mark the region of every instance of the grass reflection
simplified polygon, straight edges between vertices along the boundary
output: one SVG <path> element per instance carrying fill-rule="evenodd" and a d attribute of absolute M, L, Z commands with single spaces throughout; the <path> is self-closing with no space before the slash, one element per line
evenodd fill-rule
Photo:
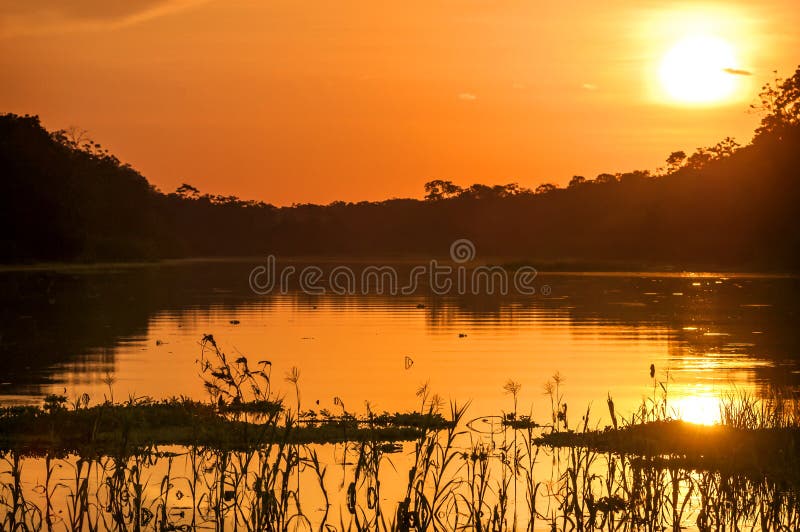
<path fill-rule="evenodd" d="M 51 396 L 41 408 L 5 408 L 0 416 L 4 448 L 0 470 L 0 524 L 4 530 L 192 530 L 210 527 L 249 530 L 365 530 L 409 532 L 413 530 L 652 530 L 685 528 L 786 530 L 800 528 L 800 401 L 790 394 L 774 393 L 759 397 L 740 391 L 707 401 L 705 396 L 671 398 L 667 379 L 661 380 L 651 365 L 652 393 L 633 413 L 618 412 L 610 395 L 607 402 L 613 425 L 599 430 L 592 409 L 567 408 L 568 382 L 558 373 L 544 387 L 552 414 L 539 422 L 519 409 L 520 384 L 510 379 L 503 388 L 510 411 L 470 419 L 467 405 L 447 404 L 426 385 L 418 389 L 416 411 L 391 414 L 353 414 L 338 400 L 339 413 L 302 410 L 299 370 L 286 376 L 296 386 L 290 407 L 273 394 L 269 362 L 250 363 L 245 356 L 228 357 L 208 335 L 202 342 L 201 372 L 210 396 L 209 402 L 128 400 L 90 405 L 87 397 L 68 405 L 63 397 Z M 718 425 L 710 426 L 675 420 L 672 412 L 694 408 L 704 416 L 716 406 Z"/>

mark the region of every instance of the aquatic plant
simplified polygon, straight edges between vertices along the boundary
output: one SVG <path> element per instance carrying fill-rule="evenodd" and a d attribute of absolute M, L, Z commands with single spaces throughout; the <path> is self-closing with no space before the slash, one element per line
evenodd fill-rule
<path fill-rule="evenodd" d="M 773 392 L 757 397 L 736 391 L 721 400 L 721 426 L 698 426 L 671 419 L 667 405 L 667 380 L 654 382 L 652 397 L 627 418 L 620 414 L 609 393 L 607 401 L 612 424 L 601 431 L 594 428 L 590 407 L 575 426 L 567 418 L 564 378 L 556 373 L 545 388 L 551 407 L 551 423 L 540 424 L 519 412 L 520 384 L 510 379 L 502 388 L 511 400 L 511 411 L 467 420 L 468 405 L 449 404 L 449 410 L 427 384 L 418 388 L 419 408 L 411 413 L 375 413 L 367 402 L 365 415 L 357 415 L 336 398 L 337 412 L 301 410 L 300 372 L 291 370 L 288 381 L 295 387 L 295 405 L 290 410 L 270 391 L 270 364 L 252 370 L 245 356 L 227 357 L 212 337 L 205 337 L 199 362 L 210 396 L 205 403 L 182 398 L 157 401 L 139 397 L 93 405 L 88 397 L 49 396 L 40 407 L 11 407 L 0 410 L 0 447 L 4 448 L 0 471 L 0 526 L 4 530 L 101 530 L 194 530 L 211 525 L 246 530 L 392 531 L 469 529 L 497 532 L 546 526 L 553 530 L 727 529 L 754 528 L 785 530 L 800 527 L 799 407 L 793 395 Z M 26 462 L 43 461 L 43 478 L 31 483 Z M 399 491 L 387 490 L 385 480 L 395 473 L 404 480 Z M 340 519 L 334 525 L 330 515 L 338 509 Z"/>

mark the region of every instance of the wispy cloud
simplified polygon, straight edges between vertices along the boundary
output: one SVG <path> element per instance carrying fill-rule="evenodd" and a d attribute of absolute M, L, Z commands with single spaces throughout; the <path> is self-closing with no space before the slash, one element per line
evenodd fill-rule
<path fill-rule="evenodd" d="M 582 88 L 586 90 L 593 91 L 598 89 L 597 85 L 590 83 L 584 83 L 583 85 L 582 83 Z"/>
<path fill-rule="evenodd" d="M 747 76 L 751 76 L 752 72 L 747 70 L 731 68 L 724 68 L 723 71 L 727 73 L 732 75 Z"/>
<path fill-rule="evenodd" d="M 473 101 L 477 100 L 478 96 L 472 93 L 465 92 L 457 95 L 457 96 L 460 100 L 467 101 Z"/>
<path fill-rule="evenodd" d="M 61 32 L 112 29 L 127 26 L 204 3 L 209 0 L 46 0 L 16 2 L 12 0 L 0 0 L 0 37 Z"/>

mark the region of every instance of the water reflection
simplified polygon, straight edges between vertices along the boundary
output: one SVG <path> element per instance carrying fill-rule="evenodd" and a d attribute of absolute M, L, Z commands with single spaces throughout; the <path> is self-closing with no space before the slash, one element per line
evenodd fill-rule
<path fill-rule="evenodd" d="M 510 376 L 526 385 L 522 404 L 542 402 L 538 385 L 557 370 L 568 377 L 570 399 L 575 405 L 602 400 L 610 390 L 620 404 L 636 404 L 648 391 L 647 366 L 654 362 L 662 379 L 670 381 L 676 394 L 697 399 L 675 403 L 687 416 L 699 421 L 712 420 L 710 397 L 731 386 L 799 386 L 796 327 L 797 278 L 651 276 L 545 275 L 539 279 L 553 288 L 551 297 L 434 297 L 424 294 L 406 297 L 359 296 L 315 297 L 299 293 L 258 297 L 249 292 L 247 281 L 252 262 L 181 263 L 112 270 L 4 272 L 0 276 L 2 304 L 0 390 L 2 401 L 31 402 L 50 391 L 87 392 L 99 398 L 106 392 L 110 380 L 117 395 L 200 395 L 196 380 L 197 343 L 204 333 L 212 333 L 231 350 L 271 359 L 280 372 L 297 365 L 303 372 L 305 390 L 324 403 L 339 395 L 352 404 L 372 399 L 385 408 L 402 409 L 413 397 L 413 390 L 425 380 L 442 393 L 494 409 L 497 390 Z M 405 356 L 415 363 L 405 370 Z"/>
<path fill-rule="evenodd" d="M 512 445 L 512 434 L 491 443 L 473 432 L 451 439 L 444 434 L 436 438 L 437 445 L 429 448 L 427 438 L 405 445 L 401 452 L 379 442 L 350 443 L 336 446 L 272 445 L 250 451 L 228 451 L 197 447 L 152 448 L 131 453 L 93 457 L 47 455 L 39 459 L 6 453 L 0 466 L 0 524 L 7 530 L 76 530 L 89 529 L 152 530 L 242 529 L 247 530 L 395 530 L 532 530 L 737 530 L 741 529 L 796 530 L 800 523 L 800 492 L 795 480 L 685 469 L 654 458 L 602 454 L 576 448 L 555 451 L 530 445 L 521 433 Z"/>

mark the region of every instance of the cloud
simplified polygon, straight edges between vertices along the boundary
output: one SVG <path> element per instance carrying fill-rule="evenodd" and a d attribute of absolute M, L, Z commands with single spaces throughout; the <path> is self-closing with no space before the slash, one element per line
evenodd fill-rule
<path fill-rule="evenodd" d="M 25 1 L 7 0 L 0 0 L 0 37 L 20 35 L 43 34 L 58 32 L 111 29 L 126 26 L 191 7 L 203 3 L 209 0 L 45 0 Z"/>
<path fill-rule="evenodd" d="M 457 95 L 457 96 L 460 100 L 467 101 L 474 101 L 478 99 L 477 95 L 470 93 L 465 92 Z"/>
<path fill-rule="evenodd" d="M 724 68 L 723 71 L 727 73 L 732 75 L 747 76 L 751 76 L 752 74 L 753 73 L 747 70 L 731 68 Z"/>
<path fill-rule="evenodd" d="M 582 83 L 582 88 L 586 90 L 593 91 L 598 89 L 597 85 L 590 83 L 584 83 L 583 85 Z"/>

